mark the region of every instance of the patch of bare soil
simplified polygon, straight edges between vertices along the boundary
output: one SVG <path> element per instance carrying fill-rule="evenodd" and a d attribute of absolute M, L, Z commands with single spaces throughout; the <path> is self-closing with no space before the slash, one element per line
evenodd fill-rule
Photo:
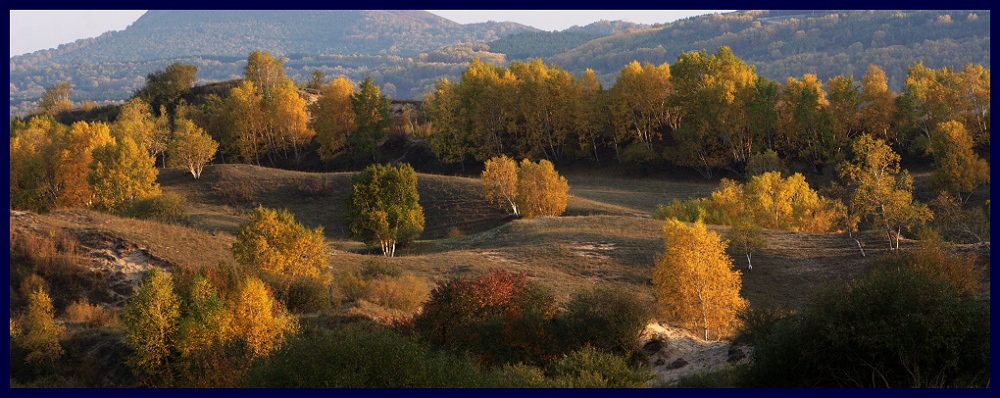
<path fill-rule="evenodd" d="M 742 345 L 734 346 L 728 341 L 707 341 L 695 336 L 691 332 L 662 323 L 649 323 L 640 338 L 640 343 L 648 356 L 648 367 L 657 379 L 650 383 L 672 384 L 684 377 L 721 370 L 728 366 L 745 362 L 749 356 L 750 348 Z"/>
<path fill-rule="evenodd" d="M 95 272 L 107 288 L 106 294 L 100 294 L 92 297 L 101 297 L 101 304 L 117 307 L 122 307 L 138 286 L 144 273 L 152 266 L 170 272 L 174 269 L 174 264 L 150 252 L 148 247 L 125 239 L 115 234 L 89 228 L 66 228 L 63 222 L 76 225 L 93 223 L 85 213 L 76 213 L 70 212 L 60 214 L 69 220 L 38 215 L 30 212 L 10 210 L 10 222 L 12 230 L 27 230 L 39 235 L 53 234 L 60 229 L 75 237 L 78 243 L 76 253 L 89 260 L 88 265 L 91 271 Z"/>
<path fill-rule="evenodd" d="M 156 267 L 169 272 L 175 265 L 149 252 L 148 248 L 104 232 L 88 231 L 83 231 L 78 236 L 84 254 L 90 258 L 91 269 L 106 275 L 108 279 L 109 293 L 114 299 L 112 305 L 122 306 L 139 284 L 143 275 L 151 267 Z"/>

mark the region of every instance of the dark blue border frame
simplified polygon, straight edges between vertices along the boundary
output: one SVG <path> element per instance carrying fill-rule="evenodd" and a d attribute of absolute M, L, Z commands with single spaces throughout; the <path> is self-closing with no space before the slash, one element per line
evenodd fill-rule
<path fill-rule="evenodd" d="M 11 9 L 172 9 L 450 9 L 472 10 L 477 9 L 616 9 L 798 9 L 815 5 L 809 3 L 771 0 L 751 2 L 730 0 L 704 0 L 696 2 L 597 2 L 592 0 L 582 1 L 535 1 L 521 0 L 462 2 L 455 0 L 383 0 L 376 2 L 320 2 L 309 0 L 294 3 L 224 0 L 199 1 L 181 0 L 162 2 L 111 0 L 98 3 L 82 3 L 63 0 L 51 0 L 44 2 L 19 2 L 11 5 Z M 181 392 L 192 397 L 222 394 L 238 394 L 242 397 L 268 396 L 294 394 L 298 396 L 389 396 L 396 397 L 427 396 L 444 397 L 449 396 L 474 397 L 497 396 L 569 396 L 578 397 L 601 396 L 641 396 L 647 394 L 667 394 L 671 396 L 693 396 L 704 398 L 708 396 L 738 394 L 743 398 L 748 395 L 829 397 L 858 396 L 907 396 L 914 397 L 959 395 L 964 396 L 987 396 L 989 389 L 907 390 L 812 389 L 748 390 L 733 391 L 729 390 L 672 389 L 664 391 L 575 389 L 571 390 L 536 389 L 519 390 L 445 389 L 341 389 L 336 391 L 313 389 L 282 391 L 243 389 L 234 391 L 192 389 Z M 923 3 L 894 0 L 877 2 L 853 0 L 844 0 L 826 4 L 828 9 L 938 9 L 945 5 L 950 9 L 989 9 L 986 1 L 955 0 L 944 3 Z M 78 389 L 71 391 L 48 389 L 8 389 L 10 397 L 60 395 L 113 397 L 117 396 L 172 397 L 179 391 L 159 389 L 136 391 L 128 389 Z"/>

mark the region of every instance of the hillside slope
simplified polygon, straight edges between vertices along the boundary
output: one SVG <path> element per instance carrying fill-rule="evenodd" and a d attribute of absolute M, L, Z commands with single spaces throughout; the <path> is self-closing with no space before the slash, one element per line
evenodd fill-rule
<path fill-rule="evenodd" d="M 238 10 L 212 11 L 150 10 L 123 31 L 109 32 L 97 38 L 81 40 L 54 50 L 46 50 L 11 58 L 11 65 L 42 66 L 60 64 L 113 62 L 134 62 L 197 56 L 228 57 L 243 57 L 256 48 L 279 56 L 293 54 L 383 54 L 411 55 L 446 45 L 469 41 L 489 41 L 517 32 L 535 30 L 527 26 L 509 22 L 463 25 L 424 11 L 350 10 L 274 10 L 260 11 Z"/>
<path fill-rule="evenodd" d="M 947 66 L 959 68 L 968 63 L 978 63 L 990 67 L 990 10 L 954 11 L 936 11 L 856 10 L 852 11 L 746 11 L 693 17 L 650 29 L 595 39 L 578 47 L 546 59 L 576 73 L 591 67 L 605 81 L 610 81 L 624 65 L 632 61 L 673 64 L 681 52 L 705 50 L 713 54 L 719 46 L 729 46 L 736 55 L 748 63 L 756 65 L 758 73 L 781 82 L 788 76 L 800 77 L 805 73 L 815 73 L 823 80 L 839 74 L 854 75 L 857 82 L 869 64 L 876 64 L 883 68 L 889 78 L 890 88 L 899 91 L 908 66 L 919 59 L 932 69 Z"/>

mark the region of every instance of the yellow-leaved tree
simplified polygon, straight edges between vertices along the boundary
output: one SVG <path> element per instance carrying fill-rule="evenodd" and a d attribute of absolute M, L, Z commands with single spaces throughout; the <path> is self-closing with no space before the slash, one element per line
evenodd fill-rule
<path fill-rule="evenodd" d="M 231 307 L 234 321 L 233 325 L 236 338 L 245 339 L 250 353 L 253 357 L 265 356 L 280 346 L 286 337 L 296 332 L 298 326 L 294 317 L 286 312 L 284 307 L 276 302 L 264 283 L 260 279 L 251 276 L 247 278 L 233 297 Z"/>
<path fill-rule="evenodd" d="M 875 138 L 868 134 L 863 134 L 852 142 L 853 158 L 843 163 L 840 169 L 840 175 L 848 181 L 850 189 L 848 207 L 851 215 L 847 225 L 853 229 L 854 225 L 862 219 L 871 219 L 872 225 L 886 234 L 890 249 L 898 249 L 902 229 L 931 219 L 933 215 L 928 208 L 913 198 L 913 179 L 905 169 L 901 169 L 899 164 L 900 158 L 883 140 Z"/>
<path fill-rule="evenodd" d="M 93 150 L 92 154 L 93 160 L 90 166 L 91 170 L 87 178 L 94 195 L 94 206 L 100 209 L 113 212 L 118 212 L 128 209 L 135 201 L 159 195 L 160 189 L 156 179 L 158 172 L 154 165 L 155 161 L 154 157 L 145 152 L 130 138 L 126 136 L 112 138 L 110 142 Z"/>
<path fill-rule="evenodd" d="M 73 106 L 73 102 L 69 99 L 73 92 L 73 86 L 69 83 L 61 81 L 51 86 L 47 87 L 38 102 L 38 111 L 45 114 L 54 115 L 61 112 L 70 110 Z"/>
<path fill-rule="evenodd" d="M 524 158 L 521 163 L 517 175 L 517 187 L 515 201 L 521 214 L 527 218 L 532 218 L 550 216 L 560 216 L 567 207 L 569 186 L 567 180 L 556 172 L 552 163 L 544 159 L 535 164 Z"/>
<path fill-rule="evenodd" d="M 354 83 L 345 77 L 341 76 L 325 86 L 319 99 L 308 107 L 312 116 L 310 124 L 316 135 L 316 140 L 319 144 L 318 152 L 322 160 L 329 161 L 346 151 L 349 134 L 357 128 L 354 110 L 350 98 L 355 94 Z"/>
<path fill-rule="evenodd" d="M 260 206 L 250 216 L 250 223 L 242 225 L 231 248 L 234 258 L 237 262 L 271 281 L 279 283 L 284 287 L 293 280 L 300 278 L 318 278 L 327 265 L 327 253 L 322 226 L 309 229 L 296 222 L 293 215 L 286 210 L 278 210 L 268 209 Z"/>
<path fill-rule="evenodd" d="M 664 227 L 665 241 L 665 252 L 653 272 L 654 291 L 662 314 L 670 321 L 681 323 L 684 327 L 701 331 L 706 339 L 728 335 L 738 326 L 736 315 L 747 307 L 747 301 L 739 295 L 741 287 L 740 273 L 731 269 L 731 259 L 725 252 L 726 245 L 715 232 L 708 231 L 700 220 L 690 227 L 675 219 L 669 219 Z"/>
<path fill-rule="evenodd" d="M 186 169 L 192 174 L 195 179 L 199 179 L 204 166 L 213 159 L 217 151 L 219 144 L 189 119 L 176 119 L 174 135 L 169 144 L 170 163 L 172 167 Z"/>
<path fill-rule="evenodd" d="M 973 150 L 973 140 L 963 124 L 955 120 L 940 123 L 931 133 L 930 147 L 934 157 L 934 169 L 928 182 L 929 186 L 933 189 L 954 194 L 959 201 L 964 204 L 971 196 L 973 191 L 979 186 L 990 181 L 989 166 L 987 161 L 978 157 Z M 969 194 L 963 197 L 964 192 Z"/>
<path fill-rule="evenodd" d="M 518 167 L 517 162 L 505 155 L 487 160 L 481 178 L 483 185 L 483 192 L 487 201 L 496 202 L 502 207 L 510 206 L 512 211 L 515 216 L 520 215 L 517 202 L 516 203 L 518 180 Z"/>
<path fill-rule="evenodd" d="M 68 134 L 64 138 L 55 160 L 55 182 L 58 189 L 56 200 L 56 207 L 88 207 L 92 201 L 93 194 L 87 181 L 87 177 L 92 159 L 92 153 L 95 148 L 106 144 L 111 141 L 110 130 L 108 125 L 102 122 L 89 123 L 85 121 L 79 121 L 72 124 Z"/>

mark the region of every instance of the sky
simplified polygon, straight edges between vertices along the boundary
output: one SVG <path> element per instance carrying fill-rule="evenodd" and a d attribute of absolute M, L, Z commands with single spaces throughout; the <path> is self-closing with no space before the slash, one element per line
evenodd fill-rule
<path fill-rule="evenodd" d="M 107 31 L 124 29 L 143 14 L 146 10 L 100 10 L 68 11 L 46 10 L 42 11 L 22 10 L 10 10 L 10 56 L 19 55 L 52 48 L 84 38 L 96 37 Z M 457 11 L 432 10 L 432 13 L 463 24 L 467 23 L 492 21 L 512 21 L 549 31 L 566 29 L 574 25 L 582 26 L 600 20 L 621 20 L 645 24 L 664 23 L 693 16 L 716 12 L 712 11 L 672 10 L 636 10 L 620 11 L 598 10 L 517 11 L 511 10 L 493 11 L 489 10 Z"/>

